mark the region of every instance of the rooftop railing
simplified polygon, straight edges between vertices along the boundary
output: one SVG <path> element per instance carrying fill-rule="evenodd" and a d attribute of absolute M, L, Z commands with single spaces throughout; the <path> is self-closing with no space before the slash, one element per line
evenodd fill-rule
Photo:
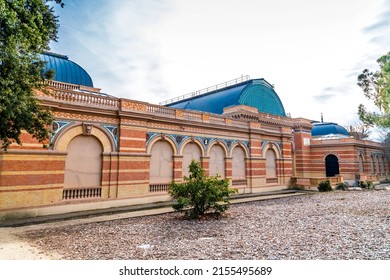
<path fill-rule="evenodd" d="M 209 87 L 193 92 L 177 97 L 164 101 L 163 101 L 158 104 L 162 105 L 165 105 L 173 103 L 190 98 L 208 93 L 217 90 L 229 87 L 246 81 L 250 80 L 250 76 L 249 75 L 245 75 L 238 78 L 221 83 L 213 86 Z"/>
<path fill-rule="evenodd" d="M 204 123 L 241 127 L 247 126 L 248 119 L 234 119 L 230 117 L 202 112 L 188 110 L 184 110 L 158 105 L 132 100 L 123 99 L 97 94 L 93 94 L 81 92 L 79 90 L 65 89 L 60 89 L 56 88 L 48 95 L 43 94 L 38 98 L 48 99 L 46 98 L 57 100 L 61 102 L 81 104 L 97 107 L 103 107 L 107 109 L 117 110 L 130 111 L 159 116 L 175 119 L 181 119 Z M 269 122 L 285 123 L 286 119 L 279 116 L 275 116 L 259 113 L 258 116 L 262 115 L 262 119 Z M 266 125 L 262 125 L 262 129 L 269 129 Z"/>
<path fill-rule="evenodd" d="M 150 104 L 148 104 L 147 107 L 147 112 L 154 114 L 164 115 L 171 116 L 175 116 L 176 114 L 175 112 L 176 110 L 172 108 L 166 107 Z"/>
<path fill-rule="evenodd" d="M 118 108 L 119 104 L 119 99 L 115 98 L 108 97 L 90 94 L 79 92 L 63 90 L 54 90 L 50 96 L 57 100 L 78 103 L 108 107 Z"/>
<path fill-rule="evenodd" d="M 45 80 L 45 85 L 50 86 L 48 87 L 53 87 L 57 89 L 68 90 L 75 90 L 80 89 L 80 86 L 78 85 L 76 85 L 65 83 L 60 82 L 51 80 Z"/>

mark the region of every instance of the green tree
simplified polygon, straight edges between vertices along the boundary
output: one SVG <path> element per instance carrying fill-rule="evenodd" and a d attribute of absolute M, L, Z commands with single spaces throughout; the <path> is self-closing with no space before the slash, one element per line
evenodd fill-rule
<path fill-rule="evenodd" d="M 173 205 L 173 208 L 177 211 L 185 211 L 185 217 L 191 219 L 196 218 L 210 212 L 218 215 L 228 209 L 230 202 L 230 195 L 238 192 L 237 189 L 230 188 L 228 179 L 221 179 L 217 176 L 206 176 L 203 168 L 202 170 L 200 163 L 194 160 L 193 160 L 189 166 L 190 177 L 184 176 L 184 183 L 171 183 L 168 192 L 176 201 Z"/>
<path fill-rule="evenodd" d="M 365 96 L 369 99 L 373 100 L 374 104 L 378 107 L 380 113 L 373 112 L 369 112 L 363 104 L 359 105 L 358 111 L 360 119 L 367 125 L 375 125 L 381 127 L 390 128 L 390 106 L 389 108 L 390 100 L 390 51 L 389 53 L 380 57 L 377 61 L 379 65 L 380 69 L 376 72 L 372 72 L 366 69 L 358 76 L 358 84 L 364 92 Z"/>
<path fill-rule="evenodd" d="M 21 145 L 20 134 L 24 130 L 40 141 L 47 139 L 49 134 L 47 129 L 52 120 L 51 112 L 41 107 L 34 94 L 34 89 L 42 89 L 43 79 L 52 77 L 54 73 L 43 73 L 44 62 L 39 59 L 39 54 L 49 50 L 49 41 L 57 39 L 58 21 L 50 4 L 51 0 L 0 0 L 0 143 L 3 149 L 7 149 L 10 144 L 15 142 Z M 55 0 L 59 4 L 63 6 L 62 0 Z"/>

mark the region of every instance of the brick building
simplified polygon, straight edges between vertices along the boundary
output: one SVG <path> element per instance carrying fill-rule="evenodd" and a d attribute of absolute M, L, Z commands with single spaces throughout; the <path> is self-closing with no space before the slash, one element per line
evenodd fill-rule
<path fill-rule="evenodd" d="M 164 102 L 160 105 L 110 96 L 94 86 L 91 78 L 84 69 L 64 56 L 50 53 L 41 56 L 47 63 L 46 67 L 57 71 L 53 81 L 48 81 L 49 95 L 37 91 L 37 97 L 43 105 L 52 108 L 55 119 L 51 126 L 51 136 L 45 147 L 26 133 L 22 135 L 23 146 L 12 145 L 8 151 L 0 153 L 0 219 L 46 215 L 96 209 L 101 209 L 168 200 L 167 187 L 171 181 L 182 181 L 182 176 L 188 174 L 188 165 L 192 159 L 199 160 L 208 174 L 229 178 L 232 186 L 238 188 L 240 193 L 253 193 L 286 188 L 292 176 L 296 177 L 299 183 L 308 186 L 314 185 L 328 177 L 334 182 L 345 180 L 352 182 L 356 179 L 377 181 L 386 179 L 390 168 L 385 150 L 379 143 L 351 138 L 343 128 L 334 123 L 315 123 L 305 118 L 292 118 L 286 115 L 281 101 L 271 85 L 265 79 L 251 79 L 244 77 Z"/>

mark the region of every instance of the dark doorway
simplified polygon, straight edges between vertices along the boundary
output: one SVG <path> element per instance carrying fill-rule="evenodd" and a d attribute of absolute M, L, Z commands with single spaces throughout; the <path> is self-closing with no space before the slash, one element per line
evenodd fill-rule
<path fill-rule="evenodd" d="M 327 156 L 326 156 L 325 160 L 326 170 L 326 177 L 333 177 L 339 174 L 339 164 L 338 159 L 335 155 L 331 154 Z"/>

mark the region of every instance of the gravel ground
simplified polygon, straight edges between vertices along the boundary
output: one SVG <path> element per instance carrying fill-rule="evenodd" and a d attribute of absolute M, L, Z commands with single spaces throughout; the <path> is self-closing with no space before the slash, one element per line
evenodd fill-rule
<path fill-rule="evenodd" d="M 322 193 L 231 205 L 230 209 L 220 219 L 210 218 L 189 221 L 183 220 L 181 214 L 174 213 L 79 225 L 58 227 L 24 233 L 22 237 L 38 249 L 48 253 L 53 252 L 59 253 L 65 259 L 75 259 L 90 260 L 129 259 L 168 260 L 175 259 L 186 260 L 190 259 L 209 260 L 243 260 L 252 259 L 287 260 L 334 259 L 338 260 L 355 259 L 390 260 L 390 191 L 358 191 L 338 192 Z"/>

